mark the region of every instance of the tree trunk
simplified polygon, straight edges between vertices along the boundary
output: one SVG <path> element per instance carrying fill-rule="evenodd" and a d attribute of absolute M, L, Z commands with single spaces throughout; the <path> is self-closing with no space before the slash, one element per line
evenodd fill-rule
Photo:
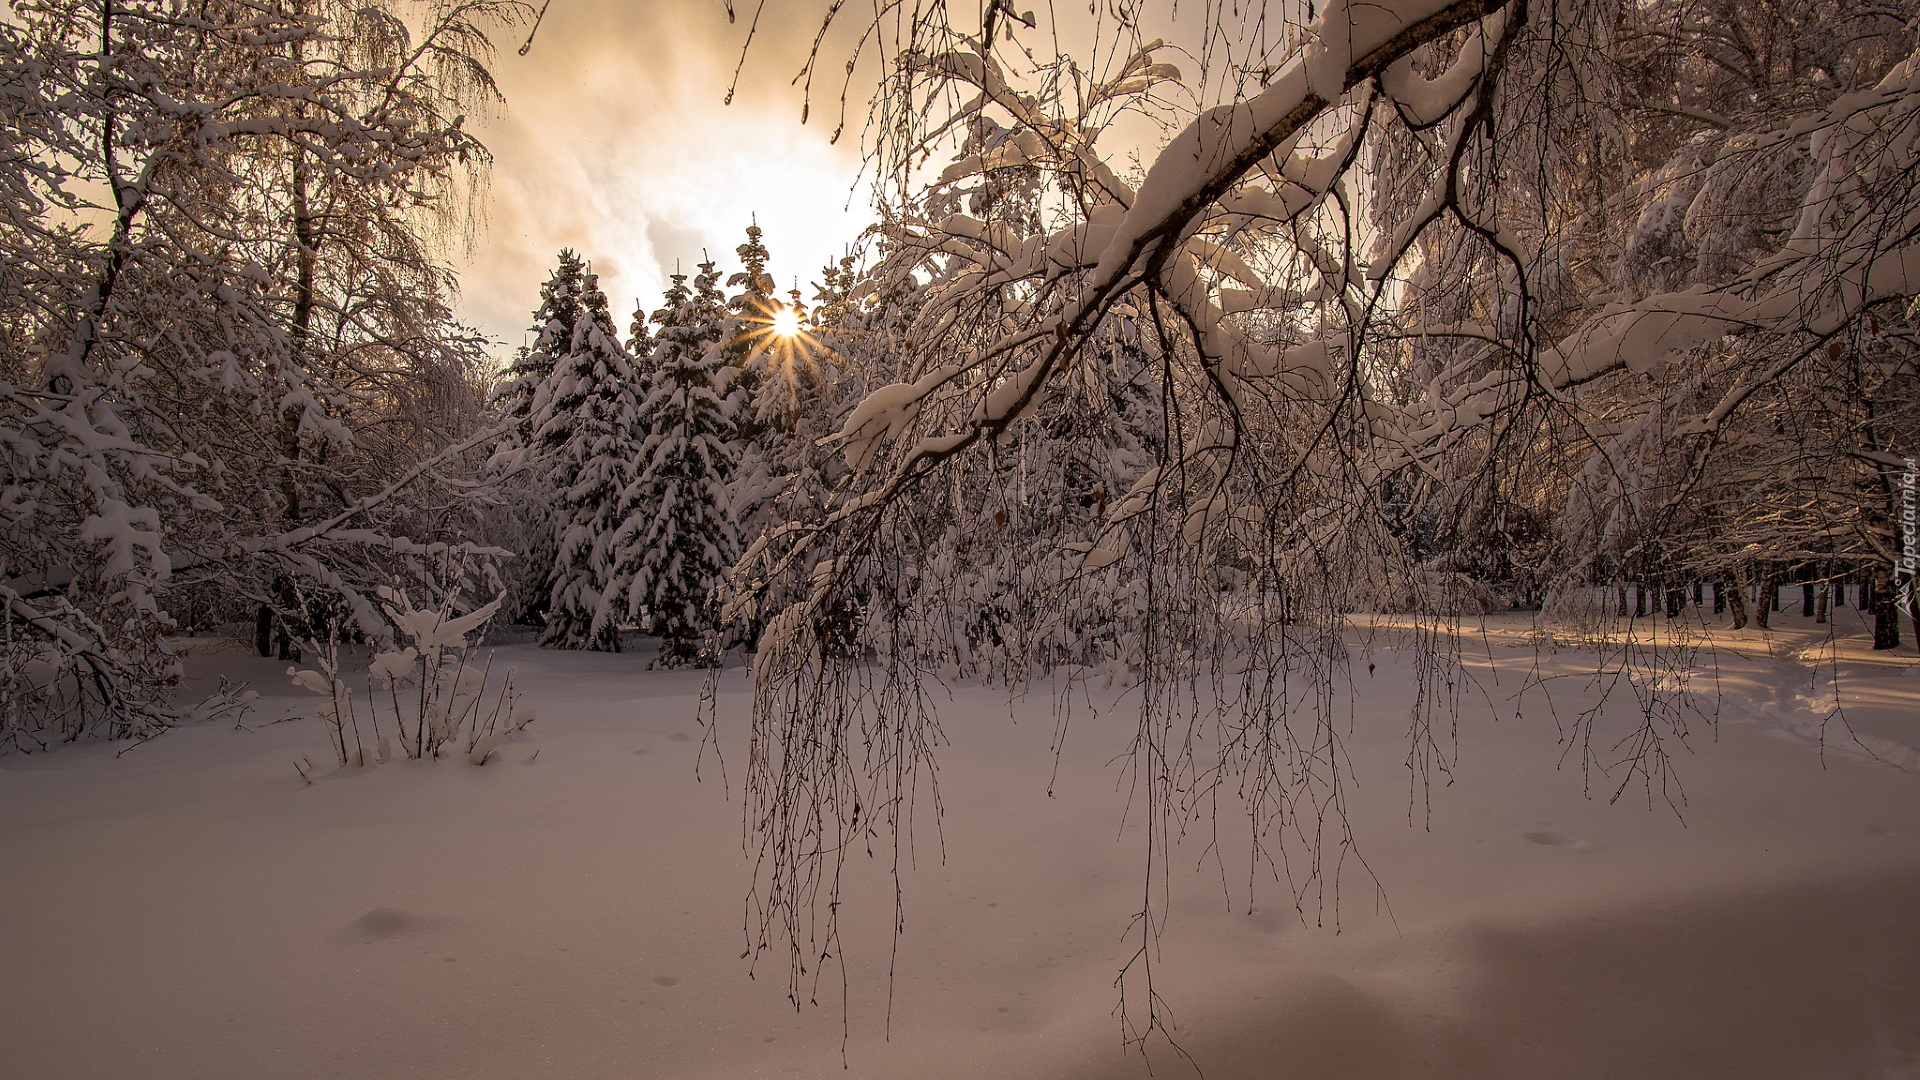
<path fill-rule="evenodd" d="M 1895 602 L 1896 598 L 1890 567 L 1878 566 L 1872 572 L 1872 600 L 1871 609 L 1874 617 L 1873 650 L 1892 650 L 1900 645 L 1899 613 Z"/>
<path fill-rule="evenodd" d="M 305 150 L 295 142 L 290 148 L 290 204 L 296 276 L 292 319 L 289 327 L 290 363 L 305 382 L 312 318 L 315 306 L 315 271 L 320 229 L 310 204 L 310 169 Z M 299 478 L 302 408 L 291 405 L 280 412 L 280 432 L 282 516 L 285 529 L 296 530 L 303 522 Z M 292 611 L 299 597 L 291 579 L 282 574 L 272 583 L 283 613 Z M 278 649 L 281 659 L 299 658 L 283 614 L 279 620 Z M 294 64 L 304 64 L 304 42 L 297 40 L 292 43 Z"/>
<path fill-rule="evenodd" d="M 1908 577 L 1906 586 L 1908 609 L 1916 648 L 1920 650 L 1920 578 Z"/>
<path fill-rule="evenodd" d="M 1744 629 L 1748 623 L 1748 616 L 1746 608 L 1744 584 L 1738 582 L 1732 577 L 1722 579 L 1716 588 L 1716 597 L 1717 603 L 1722 600 L 1732 609 L 1732 629 L 1737 630 Z"/>
<path fill-rule="evenodd" d="M 1685 594 L 1683 589 L 1675 586 L 1668 586 L 1665 591 L 1665 614 L 1668 619 L 1673 619 L 1679 617 L 1685 602 Z"/>
<path fill-rule="evenodd" d="M 1828 581 L 1822 581 L 1818 587 L 1815 615 L 1816 624 L 1826 624 L 1829 620 L 1830 601 L 1833 585 Z"/>
<path fill-rule="evenodd" d="M 1696 579 L 1691 585 L 1691 605 L 1697 607 L 1702 606 L 1703 602 L 1703 583 Z"/>
<path fill-rule="evenodd" d="M 1810 580 L 1802 581 L 1802 616 L 1811 616 L 1815 614 L 1816 596 L 1816 585 Z"/>
<path fill-rule="evenodd" d="M 1619 583 L 1617 616 L 1624 618 L 1629 614 L 1628 597 L 1628 583 L 1623 580 Z"/>
<path fill-rule="evenodd" d="M 1920 577 L 1910 577 L 1906 581 L 1906 592 L 1909 614 L 1916 648 L 1920 648 Z"/>
<path fill-rule="evenodd" d="M 287 613 L 301 610 L 301 599 L 290 577 L 283 575 L 276 579 L 276 588 L 281 602 L 281 614 L 277 620 L 278 628 L 276 639 L 279 659 L 297 662 L 301 659 L 301 653 L 293 638 L 294 628 L 289 625 Z M 303 624 L 299 628 L 302 634 L 307 633 L 307 628 Z"/>
<path fill-rule="evenodd" d="M 1647 595 L 1647 589 L 1644 581 L 1636 581 L 1634 585 L 1634 609 L 1633 614 L 1635 618 L 1643 618 L 1648 614 Z"/>
<path fill-rule="evenodd" d="M 1778 583 L 1770 571 L 1763 575 L 1756 604 L 1756 625 L 1763 630 L 1770 630 L 1770 615 L 1777 607 Z"/>
<path fill-rule="evenodd" d="M 1712 612 L 1715 616 L 1725 613 L 1727 602 L 1728 583 L 1725 578 L 1713 583 L 1714 597 Z"/>
<path fill-rule="evenodd" d="M 126 182 L 120 162 L 116 111 L 109 105 L 103 113 L 99 140 L 100 162 L 115 204 L 115 217 L 107 249 L 107 257 L 99 277 L 93 282 L 81 304 L 81 314 L 63 354 L 47 357 L 48 388 L 59 395 L 73 392 L 72 380 L 84 371 L 108 313 L 118 279 L 126 265 L 132 246 L 131 235 L 136 220 L 148 205 L 145 185 Z M 99 43 L 99 64 L 103 71 L 115 53 L 113 17 L 115 6 L 111 2 L 100 4 Z"/>

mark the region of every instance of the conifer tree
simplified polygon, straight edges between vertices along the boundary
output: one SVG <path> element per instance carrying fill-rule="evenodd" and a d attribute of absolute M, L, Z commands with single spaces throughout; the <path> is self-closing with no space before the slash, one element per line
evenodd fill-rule
<path fill-rule="evenodd" d="M 643 382 L 650 374 L 651 357 L 655 343 L 649 328 L 649 315 L 642 302 L 637 299 L 629 329 L 627 352 L 634 366 L 636 378 Z"/>
<path fill-rule="evenodd" d="M 689 291 L 685 275 L 675 274 L 663 308 L 654 316 L 659 328 L 646 395 L 639 409 L 639 427 L 648 433 L 638 459 L 638 474 L 620 496 L 611 553 L 612 573 L 595 626 L 609 625 L 632 617 L 662 639 L 658 666 L 685 666 L 699 659 L 701 642 L 717 627 L 709 598 L 737 558 L 738 540 L 727 485 L 739 457 L 737 434 L 739 404 L 723 338 L 725 313 L 713 263 L 704 262 Z"/>
<path fill-rule="evenodd" d="M 765 270 L 770 253 L 762 241 L 763 232 L 755 221 L 746 228 L 747 242 L 736 247 L 736 253 L 742 262 L 743 270 L 728 277 L 728 288 L 739 286 L 744 288 L 744 292 L 733 299 L 729 305 L 737 315 L 750 315 L 749 307 L 756 301 L 760 301 L 762 314 L 774 291 L 774 283 Z"/>
<path fill-rule="evenodd" d="M 557 266 L 541 289 L 541 302 L 529 331 L 535 335 L 535 344 L 524 348 L 507 370 L 494 399 L 503 416 L 519 422 L 501 449 L 528 448 L 534 443 L 534 417 L 543 404 L 537 400 L 539 388 L 549 383 L 558 359 L 570 352 L 573 332 L 583 312 L 585 263 L 572 248 L 561 249 Z"/>
<path fill-rule="evenodd" d="M 763 233 L 755 220 L 746 229 L 747 241 L 735 248 L 744 268 L 727 279 L 727 287 L 743 289 L 727 300 L 726 308 L 730 320 L 724 331 L 727 361 L 736 370 L 735 385 L 746 405 L 740 420 L 742 442 L 753 442 L 761 428 L 754 405 L 769 380 L 769 355 L 775 340 L 772 330 L 775 311 L 781 306 L 773 294 L 775 285 L 765 268 L 770 254 L 762 240 Z"/>
<path fill-rule="evenodd" d="M 491 466 L 502 475 L 513 532 L 521 539 L 511 568 L 510 611 L 517 622 L 539 625 L 545 620 L 555 560 L 553 509 L 546 462 L 535 448 L 539 415 L 547 405 L 543 395 L 551 391 L 555 363 L 571 351 L 572 334 L 582 314 L 585 262 L 570 248 L 560 251 L 557 266 L 541 289 L 541 301 L 528 331 L 535 336 L 532 345 L 522 347 L 492 397 L 501 418 L 515 421 L 495 447 Z"/>
<path fill-rule="evenodd" d="M 542 646 L 618 652 L 618 621 L 601 622 L 594 618 L 609 579 L 609 545 L 619 519 L 612 515 L 638 449 L 635 437 L 636 400 L 632 366 L 617 337 L 595 275 L 587 273 L 582 276 L 581 313 L 573 328 L 567 353 L 557 364 L 540 396 L 547 402 L 538 417 L 535 451 L 544 458 L 546 481 L 554 499 L 553 530 L 555 553 Z"/>

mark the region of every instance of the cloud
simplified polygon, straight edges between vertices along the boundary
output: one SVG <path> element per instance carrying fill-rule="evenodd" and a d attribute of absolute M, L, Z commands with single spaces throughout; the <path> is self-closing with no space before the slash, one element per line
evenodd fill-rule
<path fill-rule="evenodd" d="M 622 3 L 617 0 L 555 0 L 528 56 L 514 55 L 520 39 L 503 36 L 494 72 L 508 100 L 506 112 L 479 127 L 496 161 L 483 225 L 463 270 L 462 314 L 488 334 L 518 345 L 559 248 L 571 247 L 590 259 L 622 325 L 636 298 L 650 310 L 656 305 L 677 260 L 690 269 L 706 253 L 730 272 L 749 220 L 757 216 L 773 255 L 770 271 L 783 286 L 806 282 L 853 241 L 867 220 L 865 195 L 853 189 L 861 162 L 852 141 L 829 146 L 830 126 L 799 124 L 800 94 L 786 84 L 812 40 L 809 16 L 769 3 L 733 105 L 722 104 L 746 26 L 729 26 L 719 5 Z"/>

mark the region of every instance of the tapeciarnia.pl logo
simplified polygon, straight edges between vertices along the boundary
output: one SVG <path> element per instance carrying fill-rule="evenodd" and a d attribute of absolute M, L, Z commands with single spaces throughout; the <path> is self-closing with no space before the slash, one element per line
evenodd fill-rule
<path fill-rule="evenodd" d="M 1903 613 L 1912 619 L 1916 579 L 1920 574 L 1920 527 L 1916 523 L 1916 480 L 1920 475 L 1920 468 L 1913 457 L 1904 457 L 1904 470 L 1900 478 L 1901 500 L 1899 515 L 1901 530 L 1901 553 L 1896 561 L 1895 578 L 1896 602 Z"/>

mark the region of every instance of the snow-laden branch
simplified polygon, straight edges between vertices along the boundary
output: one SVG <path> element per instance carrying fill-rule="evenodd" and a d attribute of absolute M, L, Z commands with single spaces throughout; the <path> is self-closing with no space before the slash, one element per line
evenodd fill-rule
<path fill-rule="evenodd" d="M 1803 196 L 1794 234 L 1778 253 L 1731 283 L 1657 294 L 1633 303 L 1605 305 L 1557 343 L 1540 350 L 1530 365 L 1499 368 L 1436 398 L 1426 412 L 1375 429 L 1416 457 L 1431 456 L 1462 431 L 1478 426 L 1538 394 L 1560 392 L 1618 370 L 1655 371 L 1692 351 L 1736 335 L 1830 337 L 1876 304 L 1920 294 L 1920 206 L 1873 197 L 1874 185 L 1909 174 L 1920 165 L 1920 53 L 1896 66 L 1871 93 L 1844 96 L 1816 122 L 1803 117 L 1787 130 L 1810 136 L 1819 171 Z M 1681 434 L 1702 434 L 1717 428 L 1752 389 L 1745 383 Z M 1767 380 L 1778 379 L 1806 350 L 1794 350 L 1792 359 L 1769 369 Z M 1786 132 L 1761 142 L 1778 146 Z"/>
<path fill-rule="evenodd" d="M 1397 4 L 1335 3 L 1312 26 L 1313 41 L 1254 98 L 1208 110 L 1180 132 L 1158 156 L 1133 200 L 1098 207 L 1072 232 L 1071 247 L 1094 255 L 1089 272 L 1057 309 L 1037 314 L 1037 330 L 1017 333 L 1017 339 L 1045 342 L 1038 355 L 995 378 L 960 431 L 925 438 L 908 452 L 884 483 L 837 508 L 824 524 L 828 529 L 889 501 L 947 459 L 1004 430 L 1025 414 L 1049 376 L 1087 341 L 1103 315 L 1137 282 L 1151 281 L 1175 295 L 1191 296 L 1196 288 L 1190 263 L 1179 260 L 1195 226 L 1268 157 L 1287 157 L 1301 132 L 1355 87 L 1376 78 L 1418 48 L 1505 7 L 1505 0 L 1405 0 Z M 930 393 L 952 381 L 952 365 L 935 376 L 878 390 L 839 434 L 862 464 L 870 458 L 874 439 L 903 430 Z M 1317 383 L 1325 375 L 1326 348 L 1313 345 L 1254 362 L 1248 340 L 1212 317 L 1205 320 L 1219 356 L 1242 356 L 1233 373 Z M 1298 168 L 1297 181 L 1313 200 L 1331 178 L 1309 165 Z M 994 87 L 985 70 L 977 65 L 955 75 Z M 956 366 L 965 369 L 980 357 L 1012 353 L 997 343 Z M 1235 210 L 1247 214 L 1252 197 L 1243 192 Z M 1303 159 L 1323 163 L 1339 160 L 1338 154 Z"/>
<path fill-rule="evenodd" d="M 514 426 L 514 421 L 506 421 L 482 430 L 446 447 L 411 467 L 399 478 L 321 521 L 272 536 L 247 540 L 241 547 L 252 551 L 291 550 L 316 539 L 334 535 L 344 524 L 381 506 L 421 479 L 460 457 L 481 447 L 497 444 Z"/>

